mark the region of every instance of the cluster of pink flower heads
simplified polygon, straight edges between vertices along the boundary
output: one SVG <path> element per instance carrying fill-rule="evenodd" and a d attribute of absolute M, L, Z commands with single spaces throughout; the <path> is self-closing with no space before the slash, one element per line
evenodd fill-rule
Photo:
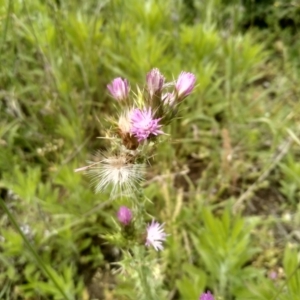
<path fill-rule="evenodd" d="M 115 128 L 112 135 L 107 137 L 114 142 L 114 149 L 105 153 L 99 152 L 87 166 L 76 169 L 75 171 L 86 171 L 92 178 L 96 192 L 101 192 L 105 190 L 109 187 L 112 187 L 111 192 L 115 196 L 120 194 L 130 196 L 134 195 L 143 178 L 145 171 L 145 154 L 139 149 L 144 149 L 144 145 L 151 141 L 157 141 L 157 137 L 164 134 L 163 127 L 167 125 L 175 118 L 177 111 L 176 106 L 193 91 L 196 79 L 194 74 L 187 72 L 181 72 L 176 81 L 166 82 L 165 78 L 156 67 L 146 74 L 146 84 L 143 88 L 131 93 L 131 89 L 128 80 L 119 77 L 114 79 L 107 87 L 110 94 L 120 104 L 121 108 L 118 119 L 114 122 Z"/>
<path fill-rule="evenodd" d="M 142 143 L 163 134 L 162 126 L 169 123 L 175 116 L 174 111 L 174 106 L 178 104 L 192 92 L 194 88 L 196 79 L 194 74 L 187 72 L 181 72 L 178 78 L 175 82 L 166 83 L 165 78 L 157 68 L 153 68 L 146 76 L 146 86 L 142 91 L 138 89 L 138 93 L 131 100 L 129 83 L 126 79 L 118 78 L 114 79 L 107 87 L 111 96 L 117 100 L 120 104 L 124 104 L 125 115 L 121 114 L 118 124 L 118 132 L 123 142 L 123 144 L 127 149 L 134 150 Z M 171 87 L 173 90 L 169 91 Z M 127 119 L 124 118 L 126 114 Z"/>

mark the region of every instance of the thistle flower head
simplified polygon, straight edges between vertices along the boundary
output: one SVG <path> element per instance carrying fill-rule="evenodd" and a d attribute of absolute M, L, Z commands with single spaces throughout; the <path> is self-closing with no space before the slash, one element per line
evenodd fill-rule
<path fill-rule="evenodd" d="M 158 94 L 160 93 L 163 87 L 165 78 L 164 77 L 157 68 L 154 68 L 147 74 L 146 78 L 147 86 L 150 96 L 153 97 L 153 95 Z"/>
<path fill-rule="evenodd" d="M 203 293 L 200 297 L 199 300 L 214 300 L 214 298 L 212 294 L 211 294 L 209 290 L 207 293 Z"/>
<path fill-rule="evenodd" d="M 129 224 L 131 222 L 132 218 L 132 213 L 130 209 L 125 206 L 121 206 L 118 211 L 117 215 L 119 222 L 125 226 Z"/>
<path fill-rule="evenodd" d="M 175 88 L 177 93 L 178 99 L 182 100 L 184 98 L 190 94 L 194 88 L 195 83 L 196 79 L 195 75 L 191 73 L 187 72 L 181 72 L 181 73 L 179 76 L 175 85 Z"/>
<path fill-rule="evenodd" d="M 102 152 L 96 155 L 96 162 L 90 162 L 90 165 L 76 170 L 74 171 L 81 171 L 86 170 L 86 172 L 92 179 L 92 183 L 95 184 L 95 192 L 102 192 L 108 188 L 112 186 L 111 196 L 116 196 L 120 194 L 127 196 L 133 196 L 138 189 L 140 184 L 144 177 L 145 171 L 145 165 L 133 162 L 133 159 L 125 153 L 119 153 L 115 155 L 109 155 L 105 156 Z"/>
<path fill-rule="evenodd" d="M 159 224 L 159 223 L 152 220 L 152 221 L 147 227 L 147 234 L 145 246 L 153 246 L 156 251 L 161 250 L 163 250 L 163 247 L 162 242 L 166 240 L 167 235 L 164 231 L 164 224 Z"/>
<path fill-rule="evenodd" d="M 123 100 L 127 99 L 129 92 L 130 89 L 128 81 L 119 77 L 117 78 L 115 78 L 111 83 L 107 85 L 107 87 L 109 91 L 114 98 L 119 101 L 123 101 Z"/>
<path fill-rule="evenodd" d="M 154 135 L 163 134 L 163 130 L 160 130 L 161 125 L 158 124 L 161 119 L 160 118 L 156 119 L 155 120 L 151 108 L 145 108 L 143 109 L 134 109 L 131 113 L 131 122 L 132 126 L 131 129 L 131 133 L 137 138 L 139 142 L 145 140 L 149 137 Z"/>

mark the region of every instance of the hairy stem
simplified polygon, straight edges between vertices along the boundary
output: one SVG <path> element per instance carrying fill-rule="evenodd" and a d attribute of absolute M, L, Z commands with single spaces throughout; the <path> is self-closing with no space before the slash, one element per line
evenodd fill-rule
<path fill-rule="evenodd" d="M 145 253 L 144 249 L 141 248 L 143 247 L 139 247 L 138 246 L 137 251 L 138 267 L 139 265 L 138 271 L 139 277 L 140 279 L 143 298 L 146 300 L 156 300 L 155 293 L 151 287 L 151 285 L 149 282 L 149 271 L 148 267 L 144 265 L 145 257 Z"/>

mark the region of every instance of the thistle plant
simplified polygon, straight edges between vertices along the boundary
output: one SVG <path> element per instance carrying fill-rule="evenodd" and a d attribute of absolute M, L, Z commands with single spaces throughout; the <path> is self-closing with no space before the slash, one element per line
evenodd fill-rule
<path fill-rule="evenodd" d="M 88 165 L 75 170 L 76 172 L 83 171 L 90 176 L 96 192 L 104 192 L 110 189 L 110 200 L 119 199 L 131 204 L 130 208 L 123 205 L 119 208 L 117 215 L 120 231 L 105 235 L 108 242 L 116 242 L 123 250 L 123 260 L 119 264 L 121 272 L 134 279 L 139 299 L 158 299 L 159 284 L 162 280 L 157 280 L 152 269 L 156 262 L 150 259 L 151 248 L 157 251 L 162 251 L 168 235 L 164 230 L 165 223 L 159 223 L 152 215 L 152 220 L 146 220 L 149 218 L 145 206 L 147 200 L 144 194 L 142 184 L 146 171 L 147 162 L 154 152 L 157 145 L 165 140 L 166 136 L 164 129 L 178 115 L 178 105 L 193 91 L 195 84 L 195 77 L 192 73 L 182 72 L 176 81 L 167 82 L 159 70 L 154 68 L 146 76 L 146 85 L 133 91 L 130 87 L 129 83 L 126 79 L 118 78 L 114 79 L 107 87 L 110 94 L 117 102 L 119 109 L 116 119 L 111 120 L 112 127 L 107 133 L 109 144 L 106 151 L 97 153 L 92 161 L 88 161 Z"/>

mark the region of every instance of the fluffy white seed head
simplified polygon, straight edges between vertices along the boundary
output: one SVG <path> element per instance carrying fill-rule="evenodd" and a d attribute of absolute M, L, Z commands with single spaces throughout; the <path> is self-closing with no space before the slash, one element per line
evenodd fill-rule
<path fill-rule="evenodd" d="M 91 163 L 90 167 L 87 170 L 87 174 L 92 178 L 92 182 L 95 186 L 95 192 L 102 192 L 111 187 L 111 197 L 126 196 L 132 197 L 137 192 L 138 188 L 144 177 L 146 168 L 145 164 L 135 163 L 132 159 L 128 154 L 122 154 L 107 156 L 105 157 L 102 153 L 100 160 L 96 163 Z M 99 160 L 99 154 L 98 157 Z"/>

